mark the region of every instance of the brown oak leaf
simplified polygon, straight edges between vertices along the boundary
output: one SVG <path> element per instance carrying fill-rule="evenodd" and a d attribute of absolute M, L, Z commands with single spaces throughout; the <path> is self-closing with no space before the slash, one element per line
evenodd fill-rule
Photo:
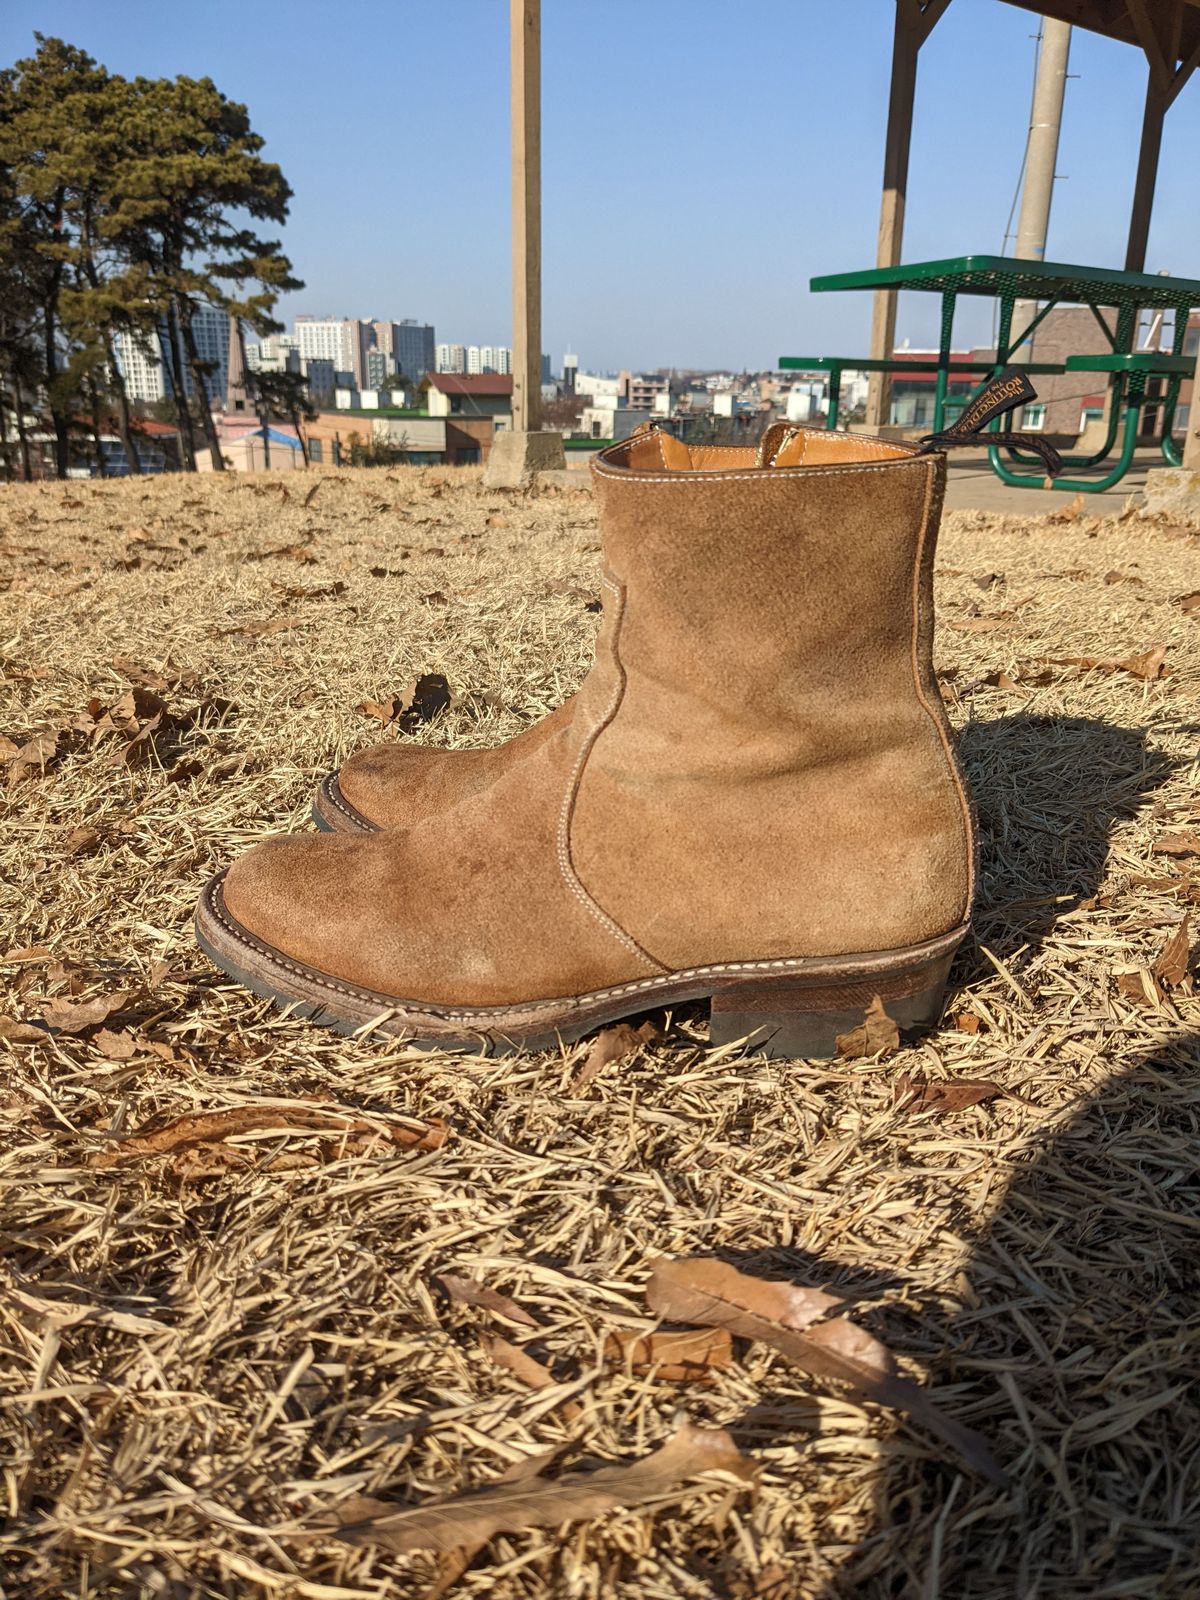
<path fill-rule="evenodd" d="M 847 1059 L 869 1057 L 893 1051 L 899 1047 L 900 1039 L 898 1025 L 887 1012 L 880 996 L 875 995 L 866 1011 L 863 1022 L 846 1033 L 836 1036 L 836 1047 L 839 1055 Z"/>

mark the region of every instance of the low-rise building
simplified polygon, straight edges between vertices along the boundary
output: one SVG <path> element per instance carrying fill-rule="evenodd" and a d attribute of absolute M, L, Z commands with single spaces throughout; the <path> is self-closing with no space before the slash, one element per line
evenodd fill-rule
<path fill-rule="evenodd" d="M 422 385 L 430 415 L 435 417 L 486 416 L 497 419 L 497 427 L 508 426 L 511 420 L 513 380 L 511 376 L 489 375 L 472 376 L 438 372 L 429 374 Z"/>

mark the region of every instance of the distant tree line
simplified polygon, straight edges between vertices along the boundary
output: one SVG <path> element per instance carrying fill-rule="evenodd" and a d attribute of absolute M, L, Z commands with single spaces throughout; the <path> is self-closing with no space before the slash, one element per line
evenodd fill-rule
<path fill-rule="evenodd" d="M 122 78 L 63 40 L 36 35 L 37 53 L 0 72 L 0 433 L 7 475 L 31 476 L 27 415 L 45 416 L 58 477 L 67 475 L 72 435 L 82 426 L 98 441 L 107 416 L 114 418 L 131 473 L 140 470 L 129 398 L 116 357 L 117 335 L 130 335 L 151 345 L 161 327 L 184 467 L 195 471 L 197 448 L 208 447 L 216 471 L 224 466 L 203 379 L 212 368 L 199 351 L 192 322 L 202 305 L 218 307 L 262 336 L 281 329 L 272 312 L 279 293 L 301 287 L 278 240 L 260 237 L 259 224 L 283 224 L 292 192 L 277 164 L 262 159 L 263 139 L 252 130 L 246 107 L 227 99 L 209 78 Z M 292 410 L 300 397 L 276 396 Z M 193 383 L 189 406 L 185 370 Z"/>

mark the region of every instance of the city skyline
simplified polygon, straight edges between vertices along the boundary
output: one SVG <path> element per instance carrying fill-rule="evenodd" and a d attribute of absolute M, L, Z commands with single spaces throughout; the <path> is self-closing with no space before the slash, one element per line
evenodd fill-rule
<path fill-rule="evenodd" d="M 844 0 L 834 12 L 814 4 L 761 0 L 754 28 L 735 28 L 717 0 L 667 0 L 638 15 L 638 51 L 606 12 L 547 5 L 544 16 L 544 344 L 557 355 L 577 344 L 597 367 L 766 368 L 786 351 L 866 348 L 870 306 L 863 295 L 811 296 L 806 284 L 812 273 L 867 267 L 874 259 L 891 34 L 891 0 Z M 312 66 L 306 42 L 325 14 L 310 0 L 296 0 L 286 31 L 252 12 L 239 13 L 236 50 L 225 29 L 195 26 L 216 7 L 178 13 L 144 0 L 102 9 L 81 0 L 34 0 L 0 18 L 0 47 L 7 62 L 31 52 L 33 28 L 70 39 L 118 72 L 211 74 L 228 95 L 243 101 L 296 193 L 283 241 L 307 287 L 280 300 L 281 319 L 341 305 L 409 304 L 467 345 L 510 340 L 507 9 L 493 0 L 466 0 L 449 11 L 347 0 L 336 32 L 322 32 L 322 74 L 314 102 L 294 89 Z M 907 260 L 1001 249 L 1026 134 L 1036 18 L 998 0 L 955 0 L 921 54 L 905 247 Z M 1145 61 L 1136 51 L 1076 29 L 1047 256 L 1119 267 L 1137 150 Z M 1200 95 L 1190 86 L 1168 117 L 1147 268 L 1187 274 L 1200 245 L 1188 152 L 1200 137 Z M 405 61 L 405 115 L 381 127 L 373 96 L 335 92 L 360 74 L 365 31 L 375 59 Z M 451 59 L 464 42 L 494 70 L 476 75 L 469 94 L 448 95 L 440 72 L 409 69 Z M 901 302 L 899 336 L 931 344 L 937 308 L 917 296 Z M 975 137 L 964 85 L 980 83 L 987 82 L 986 136 Z M 959 343 L 987 336 L 989 309 L 964 307 Z M 631 106 L 644 112 L 640 142 L 620 141 Z M 952 178 L 947 156 L 967 140 L 970 158 Z M 703 200 L 690 175 L 705 173 Z"/>

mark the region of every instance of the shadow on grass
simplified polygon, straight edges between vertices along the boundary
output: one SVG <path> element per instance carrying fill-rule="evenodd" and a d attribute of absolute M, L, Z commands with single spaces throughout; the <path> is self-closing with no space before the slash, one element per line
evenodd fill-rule
<path fill-rule="evenodd" d="M 968 1422 L 986 1435 L 1011 1479 L 1007 1489 L 992 1488 L 944 1452 L 915 1468 L 901 1454 L 889 1457 L 875 1494 L 871 1532 L 857 1547 L 828 1547 L 825 1574 L 780 1574 L 765 1600 L 1112 1600 L 1128 1595 L 1194 1596 L 1200 1588 L 1200 1035 L 1163 1014 L 1162 1042 L 1139 1050 L 1104 1016 L 1092 1017 L 1094 1048 L 1113 1075 L 1011 1149 L 1004 1194 L 980 1228 L 966 1203 L 951 1206 L 946 1225 L 969 1240 L 970 1256 L 959 1287 L 960 1311 L 883 1308 L 868 1318 L 897 1349 L 918 1347 L 934 1392 L 955 1385 Z M 1113 826 L 1152 807 L 1155 791 L 1185 763 L 1148 747 L 1142 731 L 1084 719 L 1020 715 L 968 726 L 961 752 L 980 804 L 981 880 L 975 947 L 964 954 L 955 977 L 960 984 L 995 974 L 982 945 L 1020 978 L 1052 939 L 1059 919 L 1099 892 Z M 907 1284 L 906 1275 L 782 1251 L 730 1256 L 741 1269 L 831 1287 L 867 1300 Z M 787 1411 L 766 1399 L 735 1427 L 749 1447 L 788 1428 Z M 697 1571 L 718 1594 L 740 1595 L 736 1578 L 697 1559 Z M 811 1409 L 793 1406 L 796 1443 L 811 1439 Z"/>

